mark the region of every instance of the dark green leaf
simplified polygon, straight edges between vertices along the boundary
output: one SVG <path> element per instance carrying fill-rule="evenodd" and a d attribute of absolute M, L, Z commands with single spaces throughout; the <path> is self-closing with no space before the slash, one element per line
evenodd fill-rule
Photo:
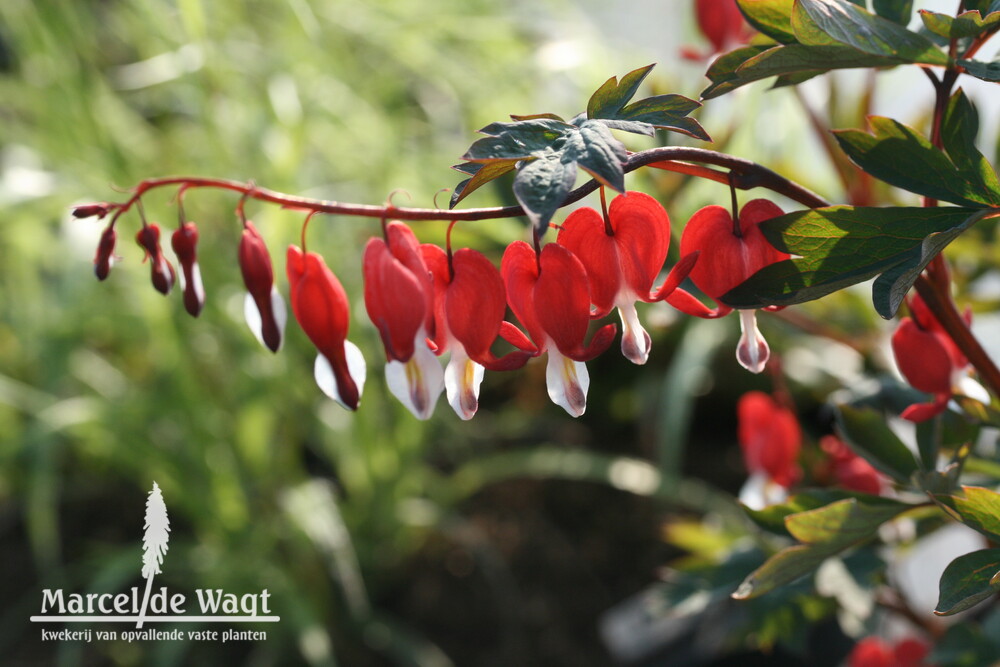
<path fill-rule="evenodd" d="M 545 150 L 567 133 L 574 131 L 573 126 L 551 119 L 537 119 L 510 123 L 492 123 L 479 131 L 488 136 L 473 143 L 462 159 L 475 162 L 483 162 L 500 159 L 525 159 L 533 156 L 536 152 Z"/>
<path fill-rule="evenodd" d="M 847 286 L 866 280 L 912 258 L 915 247 L 919 249 L 929 235 L 947 231 L 966 223 L 970 217 L 981 213 L 982 209 L 938 207 L 930 208 L 877 208 L 836 206 L 795 212 L 763 222 L 761 228 L 768 240 L 780 250 L 800 257 L 772 264 L 759 271 L 722 297 L 723 302 L 736 308 L 759 308 L 765 305 L 789 305 L 815 299 Z"/>
<path fill-rule="evenodd" d="M 574 155 L 568 155 L 564 151 L 547 148 L 534 159 L 523 164 L 518 171 L 513 184 L 513 192 L 532 224 L 539 237 L 544 234 L 553 215 L 563 202 L 575 182 L 577 166 Z"/>
<path fill-rule="evenodd" d="M 690 113 L 700 107 L 700 103 L 683 96 L 674 94 L 666 94 L 638 100 L 622 109 L 613 117 L 605 116 L 600 117 L 610 120 L 636 121 L 649 124 L 658 128 L 677 131 L 705 141 L 711 141 L 710 137 L 696 120 L 685 117 Z"/>
<path fill-rule="evenodd" d="M 978 112 L 960 88 L 951 97 L 945 111 L 941 125 L 941 138 L 944 149 L 952 161 L 961 172 L 976 175 L 976 179 L 987 191 L 997 194 L 996 202 L 1000 202 L 1000 182 L 994 169 L 978 149 L 976 142 L 979 126 Z M 1000 12 L 994 15 L 1000 20 Z"/>
<path fill-rule="evenodd" d="M 828 45 L 832 42 L 845 45 L 871 55 L 901 59 L 908 62 L 948 66 L 949 57 L 929 40 L 891 21 L 870 13 L 864 9 L 845 0 L 797 0 L 792 13 L 792 26 L 797 39 L 804 44 Z"/>
<path fill-rule="evenodd" d="M 1000 55 L 991 62 L 987 63 L 974 60 L 959 60 L 958 64 L 965 68 L 968 73 L 973 76 L 980 79 L 992 82 L 1000 82 Z"/>
<path fill-rule="evenodd" d="M 456 186 L 451 198 L 449 208 L 454 208 L 461 200 L 486 183 L 507 173 L 514 169 L 518 161 L 517 159 L 508 159 L 506 160 L 496 160 L 484 163 L 468 163 L 454 166 L 453 168 L 468 174 L 472 177 L 463 181 Z"/>
<path fill-rule="evenodd" d="M 599 118 L 617 118 L 617 115 L 636 93 L 639 87 L 654 66 L 652 64 L 645 67 L 639 68 L 624 75 L 619 83 L 617 77 L 611 77 L 591 96 L 587 106 L 587 116 L 592 119 Z"/>
<path fill-rule="evenodd" d="M 772 86 L 775 89 L 790 86 L 798 85 L 815 77 L 826 73 L 821 70 L 804 70 L 793 74 L 778 76 Z"/>
<path fill-rule="evenodd" d="M 863 409 L 844 404 L 835 406 L 838 429 L 841 436 L 853 450 L 880 471 L 905 484 L 909 482 L 911 475 L 918 470 L 917 462 L 905 445 L 889 428 L 882 413 L 871 409 Z"/>
<path fill-rule="evenodd" d="M 891 319 L 895 315 L 905 296 L 927 264 L 958 236 L 981 219 L 993 212 L 989 209 L 983 209 L 970 216 L 963 222 L 945 231 L 930 234 L 917 246 L 907 253 L 899 264 L 887 270 L 873 282 L 873 304 L 879 315 L 886 319 Z"/>
<path fill-rule="evenodd" d="M 717 97 L 743 85 L 774 76 L 790 75 L 805 72 L 825 72 L 835 69 L 852 68 L 885 67 L 897 65 L 908 61 L 898 58 L 877 56 L 861 52 L 849 46 L 810 46 L 797 44 L 782 46 L 753 46 L 741 48 L 719 57 L 710 67 L 706 75 L 713 83 L 700 94 L 705 99 Z"/>
<path fill-rule="evenodd" d="M 776 554 L 746 578 L 733 595 L 737 599 L 754 598 L 811 572 L 828 558 L 871 537 L 881 524 L 908 509 L 909 505 L 882 499 L 870 504 L 861 502 L 856 497 L 832 503 L 823 507 L 789 515 L 785 520 L 788 531 L 807 543 L 789 547 Z"/>
<path fill-rule="evenodd" d="M 933 613 L 941 616 L 950 615 L 966 610 L 995 595 L 1000 589 L 1000 549 L 984 549 L 959 556 L 947 566 L 939 582 L 939 601 Z"/>
<path fill-rule="evenodd" d="M 781 43 L 787 44 L 796 42 L 791 26 L 790 20 L 794 0 L 737 0 L 740 9 L 751 26 L 762 33 Z"/>
<path fill-rule="evenodd" d="M 870 174 L 895 186 L 929 197 L 961 205 L 980 206 L 1000 206 L 1000 191 L 993 190 L 990 183 L 984 182 L 981 170 L 963 169 L 914 130 L 890 118 L 874 116 L 869 118 L 873 134 L 858 130 L 839 130 L 834 133 L 841 147 L 856 164 Z"/>
<path fill-rule="evenodd" d="M 1000 541 L 1000 494 L 987 488 L 968 486 L 962 486 L 963 494 L 936 495 L 935 499 L 948 510 L 953 517 L 970 527 L 980 532 L 995 541 Z"/>
<path fill-rule="evenodd" d="M 955 17 L 944 14 L 921 10 L 920 15 L 924 24 L 928 29 L 936 34 L 949 39 L 968 37 L 975 37 L 1000 26 L 1000 11 L 983 17 L 979 11 L 966 11 Z"/>
<path fill-rule="evenodd" d="M 608 128 L 648 136 L 655 136 L 656 127 L 648 123 L 634 121 L 603 119 L 597 120 Z"/>
<path fill-rule="evenodd" d="M 610 130 L 601 121 L 587 120 L 580 125 L 579 132 L 573 135 L 574 145 L 572 151 L 578 165 L 603 184 L 619 192 L 624 192 L 624 164 L 627 160 L 627 152 L 625 146 L 611 134 Z"/>
<path fill-rule="evenodd" d="M 799 493 L 782 503 L 768 506 L 760 510 L 756 510 L 743 506 L 744 510 L 753 521 L 762 528 L 771 532 L 792 537 L 785 525 L 785 518 L 792 514 L 818 508 L 852 496 L 846 492 L 839 490 L 817 489 L 808 489 Z"/>
<path fill-rule="evenodd" d="M 874 10 L 879 16 L 905 27 L 909 22 L 912 15 L 913 4 L 913 0 L 874 0 L 873 5 Z"/>
<path fill-rule="evenodd" d="M 1000 649 L 997 645 L 995 637 L 989 636 L 978 623 L 959 622 L 950 625 L 942 638 L 936 641 L 933 650 L 926 660 L 927 664 L 945 667 L 982 667 L 986 665 L 994 666 L 1000 658 Z"/>
<path fill-rule="evenodd" d="M 558 121 L 561 123 L 565 123 L 564 119 L 556 114 L 552 113 L 539 113 L 541 114 L 521 115 L 515 115 L 513 114 L 510 116 L 513 121 L 524 121 L 546 119 Z"/>

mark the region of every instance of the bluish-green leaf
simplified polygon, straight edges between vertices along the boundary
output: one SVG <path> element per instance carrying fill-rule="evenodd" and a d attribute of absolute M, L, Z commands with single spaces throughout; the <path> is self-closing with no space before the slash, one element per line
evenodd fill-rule
<path fill-rule="evenodd" d="M 792 13 L 792 25 L 797 39 L 804 44 L 827 45 L 832 41 L 871 55 L 900 59 L 907 62 L 948 66 L 949 57 L 929 40 L 919 34 L 912 32 L 892 21 L 873 14 L 846 0 L 797 0 Z"/>
<path fill-rule="evenodd" d="M 543 151 L 568 133 L 574 131 L 573 126 L 553 119 L 538 119 L 508 123 L 492 123 L 479 131 L 488 136 L 473 143 L 462 159 L 475 162 L 483 162 L 500 159 L 523 159 L 531 157 L 538 151 Z"/>
<path fill-rule="evenodd" d="M 619 192 L 624 192 L 624 164 L 627 160 L 627 152 L 625 146 L 611 134 L 610 130 L 601 121 L 587 120 L 580 125 L 579 132 L 573 135 L 575 157 L 578 165 L 603 184 Z"/>
<path fill-rule="evenodd" d="M 618 112 L 613 118 L 603 117 L 609 120 L 620 120 L 647 123 L 658 128 L 677 131 L 705 141 L 711 141 L 710 137 L 696 120 L 686 116 L 701 106 L 701 104 L 684 96 L 673 94 L 666 94 L 643 99 L 630 104 Z"/>
<path fill-rule="evenodd" d="M 984 549 L 963 555 L 955 559 L 945 568 L 939 583 L 939 601 L 933 613 L 943 616 L 950 615 L 964 611 L 1000 592 L 1000 549 Z"/>
<path fill-rule="evenodd" d="M 913 0 L 874 0 L 873 4 L 873 8 L 878 15 L 886 19 L 905 27 L 909 22 L 912 16 L 913 4 Z"/>
<path fill-rule="evenodd" d="M 841 436 L 850 446 L 853 451 L 862 457 L 878 470 L 899 482 L 908 484 L 911 476 L 919 467 L 911 452 L 886 424 L 885 416 L 881 412 L 871 409 L 857 408 L 847 404 L 835 405 L 838 430 Z"/>
<path fill-rule="evenodd" d="M 539 236 L 544 234 L 553 215 L 563 202 L 575 182 L 577 167 L 575 155 L 569 155 L 559 150 L 547 148 L 534 159 L 523 164 L 518 170 L 513 183 L 513 192 Z"/>
<path fill-rule="evenodd" d="M 783 251 L 800 257 L 768 265 L 720 298 L 723 302 L 736 308 L 758 308 L 768 305 L 788 305 L 816 299 L 848 286 L 871 278 L 905 262 L 913 261 L 914 252 L 920 252 L 926 238 L 967 224 L 971 217 L 982 214 L 983 209 L 940 207 L 906 207 L 884 208 L 836 206 L 790 213 L 761 223 L 761 229 L 771 244 Z"/>
<path fill-rule="evenodd" d="M 968 73 L 973 76 L 980 79 L 992 82 L 1000 82 L 1000 55 L 992 61 L 988 63 L 974 60 L 959 60 L 958 64 L 965 68 Z"/>
<path fill-rule="evenodd" d="M 928 140 L 911 128 L 890 118 L 875 116 L 869 118 L 873 134 L 858 130 L 839 130 L 834 133 L 841 147 L 856 164 L 870 174 L 895 186 L 929 197 L 965 206 L 1000 206 L 1000 194 L 992 183 L 984 182 L 982 171 L 970 169 L 962 163 L 957 165 L 943 152 L 932 146 Z"/>

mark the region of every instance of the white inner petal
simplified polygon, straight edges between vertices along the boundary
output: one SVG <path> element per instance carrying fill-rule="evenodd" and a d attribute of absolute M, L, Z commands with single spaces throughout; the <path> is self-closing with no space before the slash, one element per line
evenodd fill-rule
<path fill-rule="evenodd" d="M 546 348 L 548 356 L 546 374 L 547 389 L 550 399 L 573 417 L 578 417 L 585 413 L 586 406 L 586 398 L 589 387 L 589 374 L 585 364 L 568 358 L 561 354 L 550 341 Z"/>

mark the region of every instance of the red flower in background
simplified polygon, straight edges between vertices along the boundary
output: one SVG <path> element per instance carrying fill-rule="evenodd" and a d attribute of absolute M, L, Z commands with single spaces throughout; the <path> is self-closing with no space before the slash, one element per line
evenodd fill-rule
<path fill-rule="evenodd" d="M 418 419 L 428 419 L 433 412 L 437 399 L 444 387 L 443 373 L 429 342 L 435 338 L 434 287 L 432 276 L 421 252 L 419 243 L 411 230 L 401 222 L 393 221 L 386 226 L 386 239 L 375 238 L 368 240 L 363 257 L 364 295 L 366 308 L 372 322 L 379 331 L 385 348 L 387 360 L 385 375 L 390 390 Z"/>
<path fill-rule="evenodd" d="M 290 297 L 293 313 L 301 327 L 319 351 L 314 368 L 316 383 L 326 394 L 348 409 L 357 410 L 366 376 L 366 365 L 360 350 L 346 338 L 349 330 L 349 306 L 346 294 L 341 284 L 317 253 L 304 253 L 293 245 L 288 248 L 286 270 L 290 285 Z"/>
<path fill-rule="evenodd" d="M 160 228 L 155 222 L 142 227 L 137 234 L 136 240 L 145 251 L 145 260 L 150 262 L 152 284 L 156 290 L 165 295 L 170 292 L 175 281 L 175 272 L 171 264 L 165 258 L 160 245 Z"/>
<path fill-rule="evenodd" d="M 273 352 L 277 352 L 281 346 L 283 332 L 287 317 L 285 302 L 275 287 L 271 259 L 263 238 L 251 221 L 244 221 L 244 226 L 239 247 L 238 258 L 244 283 L 248 293 L 244 301 L 244 315 L 248 325 L 260 342 Z"/>
<path fill-rule="evenodd" d="M 589 386 L 589 376 L 584 362 L 605 351 L 613 341 L 616 331 L 615 325 L 606 325 L 595 333 L 589 345 L 583 344 L 589 326 L 591 297 L 585 268 L 579 259 L 563 246 L 553 243 L 547 244 L 539 254 L 524 241 L 514 241 L 505 251 L 501 265 L 509 305 L 536 345 L 539 353 L 548 352 L 546 379 L 549 398 L 575 417 L 582 415 L 586 408 L 586 397 Z"/>
<path fill-rule="evenodd" d="M 747 42 L 754 33 L 745 20 L 735 0 L 695 0 L 694 5 L 695 18 L 698 28 L 711 45 L 711 50 L 705 53 L 690 47 L 682 47 L 681 56 L 689 60 L 703 60 Z"/>
<path fill-rule="evenodd" d="M 458 416 L 466 420 L 474 416 L 478 408 L 479 389 L 485 370 L 513 370 L 522 367 L 536 351 L 524 334 L 504 319 L 507 307 L 506 292 L 499 270 L 480 252 L 465 247 L 455 252 L 450 263 L 444 249 L 425 243 L 420 249 L 434 279 L 437 354 L 450 350 L 450 358 L 444 372 L 445 391 L 450 404 Z M 497 358 L 490 349 L 499 336 L 520 349 Z"/>
<path fill-rule="evenodd" d="M 903 640 L 892 646 L 885 641 L 877 637 L 867 637 L 856 643 L 847 660 L 848 667 L 932 667 L 925 660 L 930 648 L 922 641 L 910 638 Z"/>
<path fill-rule="evenodd" d="M 751 476 L 740 495 L 745 504 L 752 507 L 770 504 L 783 498 L 785 490 L 797 481 L 800 476 L 800 471 L 797 461 L 801 446 L 801 430 L 796 417 L 790 409 L 781 405 L 771 395 L 758 391 L 751 391 L 742 395 L 737 403 L 738 437 L 745 464 Z"/>
<path fill-rule="evenodd" d="M 623 327 L 621 345 L 623 354 L 634 363 L 643 364 L 647 361 L 651 345 L 650 337 L 639 322 L 635 306 L 636 301 L 651 302 L 663 299 L 682 281 L 695 257 L 678 265 L 662 287 L 654 293 L 653 284 L 665 263 L 670 241 L 670 221 L 665 209 L 653 198 L 641 192 L 627 192 L 611 200 L 607 221 L 593 208 L 580 208 L 570 214 L 560 228 L 557 242 L 575 255 L 586 269 L 591 301 L 596 309 L 591 316 L 597 318 L 604 316 L 617 306 Z"/>
<path fill-rule="evenodd" d="M 109 274 L 111 267 L 115 261 L 114 251 L 117 239 L 117 235 L 114 227 L 108 226 L 102 233 L 94 260 L 95 275 L 100 280 L 105 280 Z"/>
<path fill-rule="evenodd" d="M 195 317 L 199 315 L 204 305 L 205 295 L 200 269 L 197 260 L 196 247 L 198 239 L 198 232 L 194 222 L 188 222 L 176 229 L 172 236 L 172 247 L 182 269 L 180 274 L 185 308 L 188 313 Z"/>
<path fill-rule="evenodd" d="M 968 362 L 920 297 L 916 295 L 908 302 L 912 317 L 903 317 L 892 337 L 892 349 L 899 369 L 910 385 L 919 390 L 934 395 L 931 402 L 911 405 L 900 415 L 905 419 L 915 422 L 925 421 L 945 411 L 954 387 L 964 375 Z M 971 324 L 971 312 L 967 312 L 966 319 Z"/>
<path fill-rule="evenodd" d="M 700 254 L 689 276 L 698 288 L 721 305 L 715 312 L 708 311 L 698 302 L 681 298 L 686 294 L 677 290 L 675 298 L 667 298 L 671 304 L 685 312 L 702 317 L 725 315 L 733 309 L 719 301 L 721 297 L 763 267 L 791 257 L 771 246 L 760 230 L 759 223 L 784 214 L 780 208 L 769 200 L 755 199 L 745 204 L 739 213 L 739 222 L 735 224 L 730 211 L 720 206 L 707 206 L 696 212 L 686 225 L 681 240 L 681 256 L 685 257 L 695 252 Z M 770 354 L 769 347 L 757 328 L 755 310 L 740 310 L 741 336 L 737 349 L 737 358 L 740 364 L 755 374 L 762 371 Z"/>
<path fill-rule="evenodd" d="M 884 477 L 870 464 L 851 450 L 848 445 L 832 434 L 821 437 L 820 447 L 829 457 L 829 468 L 836 484 L 843 488 L 873 495 L 880 495 L 884 485 Z"/>

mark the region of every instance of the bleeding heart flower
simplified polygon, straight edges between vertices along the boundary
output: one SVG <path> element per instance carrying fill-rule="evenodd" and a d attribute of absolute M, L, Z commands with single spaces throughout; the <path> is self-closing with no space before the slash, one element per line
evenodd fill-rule
<path fill-rule="evenodd" d="M 434 341 L 434 282 L 420 250 L 419 243 L 412 231 L 401 222 L 393 221 L 386 226 L 386 240 L 375 238 L 369 240 L 364 251 L 363 266 L 365 304 L 370 319 L 379 331 L 386 351 L 387 362 L 385 372 L 390 391 L 419 419 L 428 419 L 433 412 L 437 399 L 444 387 L 443 372 L 428 341 Z"/>
<path fill-rule="evenodd" d="M 666 259 L 670 241 L 670 221 L 665 209 L 653 198 L 641 192 L 627 192 L 614 198 L 609 207 L 607 222 L 594 208 L 581 208 L 573 211 L 561 226 L 557 242 L 572 252 L 585 267 L 589 283 L 590 297 L 595 309 L 590 317 L 601 318 L 617 306 L 623 327 L 621 346 L 623 354 L 634 363 L 643 364 L 647 361 L 651 345 L 650 337 L 639 322 L 635 306 L 636 301 L 651 302 L 664 298 L 683 280 L 695 257 L 686 258 L 684 263 L 675 267 L 667 281 L 659 290 L 653 291 L 653 284 Z"/>
<path fill-rule="evenodd" d="M 514 370 L 524 365 L 537 351 L 524 334 L 504 319 L 507 305 L 505 288 L 499 270 L 480 252 L 466 248 L 455 251 L 450 264 L 444 249 L 425 243 L 421 248 L 423 257 L 433 276 L 435 289 L 436 342 L 438 355 L 450 350 L 450 358 L 444 372 L 445 389 L 450 404 L 461 419 L 468 420 L 477 412 L 479 389 L 485 370 Z M 499 336 L 520 349 L 497 358 L 490 349 Z"/>
<path fill-rule="evenodd" d="M 199 266 L 197 261 L 196 248 L 198 237 L 198 232 L 194 222 L 187 222 L 176 230 L 172 236 L 172 247 L 177 257 L 182 269 L 180 276 L 184 302 L 187 312 L 194 317 L 198 317 L 204 305 L 205 295 Z"/>
<path fill-rule="evenodd" d="M 837 485 L 843 488 L 873 495 L 879 495 L 884 487 L 885 479 L 873 466 L 852 451 L 847 444 L 834 435 L 825 435 L 820 440 L 820 449 L 829 456 L 829 470 Z"/>
<path fill-rule="evenodd" d="M 114 251 L 116 243 L 117 237 L 114 227 L 108 226 L 102 233 L 94 260 L 95 275 L 100 280 L 105 280 L 109 274 L 111 267 L 115 261 Z"/>
<path fill-rule="evenodd" d="M 756 199 L 745 204 L 739 214 L 739 225 L 735 224 L 729 210 L 720 206 L 709 206 L 701 209 L 692 216 L 684 230 L 681 240 L 681 256 L 685 257 L 696 251 L 701 252 L 690 274 L 691 281 L 707 295 L 721 304 L 717 312 L 707 313 L 672 299 L 667 299 L 671 304 L 690 314 L 701 316 L 724 315 L 732 310 L 719 300 L 727 292 L 767 265 L 786 259 L 791 256 L 776 249 L 768 242 L 759 228 L 759 223 L 783 214 L 780 208 L 768 200 Z M 762 371 L 769 356 L 769 347 L 757 328 L 755 310 L 740 310 L 740 320 L 742 334 L 737 349 L 737 358 L 741 365 L 756 374 Z"/>
<path fill-rule="evenodd" d="M 244 302 L 244 315 L 249 326 L 260 342 L 273 352 L 277 352 L 281 346 L 283 333 L 287 317 L 285 302 L 274 285 L 273 271 L 270 256 L 262 237 L 251 221 L 245 221 L 238 256 L 244 283 L 248 292 Z"/>
<path fill-rule="evenodd" d="M 585 268 L 578 258 L 563 246 L 551 243 L 546 245 L 539 254 L 522 240 L 509 245 L 502 259 L 501 268 L 509 305 L 540 351 L 548 353 L 546 380 L 550 399 L 575 417 L 582 415 L 586 408 L 586 396 L 589 385 L 589 376 L 584 362 L 597 356 L 609 347 L 616 333 L 616 325 L 606 325 L 595 333 L 589 345 L 583 345 L 589 324 L 591 299 Z"/>
<path fill-rule="evenodd" d="M 928 645 L 918 639 L 908 638 L 903 640 L 894 645 L 890 645 L 879 637 L 867 637 L 856 643 L 847 659 L 847 667 L 931 667 L 925 660 L 929 651 Z"/>
<path fill-rule="evenodd" d="M 740 494 L 740 499 L 749 506 L 756 508 L 783 500 L 787 489 L 799 479 L 800 473 L 797 460 L 801 446 L 801 429 L 793 412 L 780 404 L 768 394 L 758 391 L 751 391 L 742 395 L 737 404 L 738 438 L 746 466 L 751 475 Z"/>
<path fill-rule="evenodd" d="M 175 273 L 173 267 L 164 256 L 160 244 L 160 228 L 155 222 L 142 227 L 137 234 L 137 241 L 145 250 L 145 260 L 150 261 L 152 283 L 155 289 L 165 295 L 170 292 L 175 281 Z"/>
<path fill-rule="evenodd" d="M 699 29 L 713 47 L 707 54 L 688 47 L 681 48 L 681 56 L 689 60 L 701 60 L 709 58 L 715 54 L 727 51 L 736 46 L 747 42 L 752 34 L 752 30 L 745 20 L 735 0 L 695 0 L 694 5 L 696 23 Z"/>
<path fill-rule="evenodd" d="M 304 253 L 293 245 L 288 248 L 286 270 L 290 285 L 290 297 L 293 313 L 301 327 L 319 351 L 314 368 L 316 382 L 323 392 L 350 410 L 357 410 L 366 377 L 366 365 L 360 349 L 347 339 L 349 327 L 349 305 L 345 291 L 337 278 L 327 266 L 321 256 L 315 253 Z"/>
<path fill-rule="evenodd" d="M 903 317 L 892 337 L 892 347 L 897 366 L 910 385 L 919 390 L 934 395 L 931 402 L 911 405 L 900 415 L 905 419 L 915 422 L 922 422 L 944 412 L 951 397 L 953 388 L 963 380 L 969 363 L 920 297 L 916 295 L 908 302 L 912 317 Z M 966 320 L 971 324 L 971 312 L 966 312 Z"/>

